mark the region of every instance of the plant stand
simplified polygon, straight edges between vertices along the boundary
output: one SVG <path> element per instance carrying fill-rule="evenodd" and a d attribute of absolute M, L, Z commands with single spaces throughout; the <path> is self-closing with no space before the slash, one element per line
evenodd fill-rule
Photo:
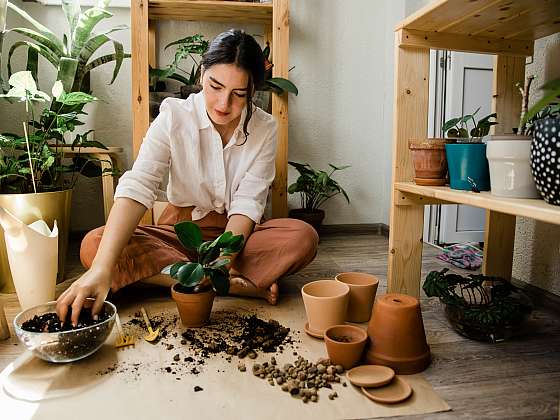
<path fill-rule="evenodd" d="M 525 57 L 533 54 L 534 40 L 558 32 L 560 28 L 555 19 L 560 13 L 560 2 L 513 2 L 506 9 L 502 3 L 489 0 L 470 1 L 458 0 L 442 0 L 429 4 L 397 25 L 395 32 L 395 94 L 393 140 L 393 173 L 389 244 L 388 291 L 418 296 L 420 291 L 424 205 L 437 204 L 465 204 L 486 209 L 486 221 L 483 272 L 487 275 L 511 278 L 516 216 L 522 216 L 560 225 L 560 208 L 535 199 L 506 199 L 493 196 L 488 193 L 476 193 L 452 190 L 448 187 L 419 186 L 412 182 L 414 176 L 413 165 L 408 149 L 408 139 L 423 138 L 427 135 L 429 84 L 429 52 L 431 48 L 495 54 L 493 109 L 500 117 L 501 124 L 494 127 L 493 134 L 498 134 L 518 124 L 521 98 L 516 91 L 515 82 L 524 80 Z"/>

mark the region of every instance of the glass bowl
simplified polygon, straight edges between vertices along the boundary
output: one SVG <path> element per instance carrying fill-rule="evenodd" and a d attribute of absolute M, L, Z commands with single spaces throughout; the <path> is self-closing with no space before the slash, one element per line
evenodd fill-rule
<path fill-rule="evenodd" d="M 46 361 L 58 363 L 71 362 L 82 359 L 92 354 L 102 346 L 112 330 L 117 312 L 116 307 L 110 302 L 104 301 L 104 310 L 111 316 L 107 319 L 94 325 L 73 330 L 58 332 L 31 332 L 23 329 L 22 324 L 26 321 L 32 319 L 35 315 L 39 316 L 56 311 L 56 300 L 27 309 L 19 313 L 13 321 L 16 334 L 20 341 L 36 356 Z"/>

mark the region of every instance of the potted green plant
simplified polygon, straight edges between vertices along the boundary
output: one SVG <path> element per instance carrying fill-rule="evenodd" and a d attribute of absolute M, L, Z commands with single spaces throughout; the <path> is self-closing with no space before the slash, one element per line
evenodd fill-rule
<path fill-rule="evenodd" d="M 176 302 L 183 325 L 191 327 L 202 326 L 208 322 L 215 295 L 228 295 L 230 283 L 228 265 L 231 261 L 229 257 L 242 249 L 244 242 L 244 235 L 234 235 L 229 231 L 225 232 L 213 241 L 203 241 L 201 231 L 197 224 L 189 221 L 174 224 L 174 229 L 181 243 L 185 248 L 190 261 L 181 261 L 166 267 L 161 273 L 168 274 L 179 282 L 171 287 L 172 297 Z"/>
<path fill-rule="evenodd" d="M 476 111 L 470 114 L 448 120 L 442 125 L 442 131 L 450 141 L 445 145 L 449 172 L 450 188 L 461 190 L 486 191 L 490 190 L 490 181 L 488 163 L 486 156 L 486 144 L 481 140 L 489 133 L 491 126 L 496 125 L 496 114 L 492 113 L 478 120 L 474 118 L 480 109 L 480 106 Z M 473 127 L 469 129 L 469 124 Z"/>
<path fill-rule="evenodd" d="M 493 342 L 501 341 L 514 335 L 521 325 L 528 317 L 532 310 L 531 302 L 521 290 L 503 279 L 481 275 L 471 275 L 464 277 L 457 274 L 449 273 L 446 268 L 441 271 L 433 271 L 429 273 L 423 285 L 423 289 L 428 297 L 438 297 L 446 308 L 446 315 L 452 326 L 458 333 L 472 339 Z"/>
<path fill-rule="evenodd" d="M 0 206 L 5 208 L 26 224 L 36 221 L 39 216 L 52 228 L 55 219 L 59 227 L 58 277 L 62 278 L 64 267 L 65 253 L 67 246 L 72 189 L 80 174 L 95 176 L 101 174 L 97 168 L 91 168 L 90 162 L 98 159 L 85 157 L 67 162 L 64 156 L 66 148 L 62 147 L 64 135 L 71 132 L 80 123 L 78 116 L 86 113 L 82 111 L 65 112 L 61 110 L 76 109 L 97 99 L 83 92 L 64 92 L 61 81 L 55 82 L 52 90 L 53 100 L 57 105 L 53 109 L 48 105 L 51 100 L 49 95 L 37 89 L 34 79 L 28 70 L 12 74 L 9 80 L 11 89 L 0 97 L 12 101 L 13 106 L 25 106 L 26 118 L 22 123 L 22 131 L 18 133 L 0 133 Z M 13 283 L 4 248 L 1 264 L 3 284 L 1 289 L 6 292 L 13 292 Z M 71 146 L 71 149 L 85 147 L 105 147 L 99 142 L 87 139 L 89 133 L 77 134 Z M 34 105 L 46 104 L 37 120 L 34 114 Z M 0 240 L 1 246 L 5 247 L 4 240 Z"/>
<path fill-rule="evenodd" d="M 343 170 L 351 166 L 349 165 L 338 167 L 332 164 L 329 164 L 331 171 L 315 170 L 308 164 L 303 164 L 290 161 L 288 163 L 299 172 L 299 176 L 296 181 L 289 186 L 288 193 L 292 194 L 296 193 L 300 193 L 301 208 L 296 209 L 292 209 L 288 212 L 290 217 L 302 220 L 310 224 L 316 229 L 320 227 L 325 216 L 324 210 L 319 208 L 328 200 L 339 194 L 343 195 L 350 204 L 349 198 L 346 192 L 332 176 L 337 171 Z"/>
<path fill-rule="evenodd" d="M 560 169 L 558 165 L 560 154 L 560 78 L 545 83 L 540 89 L 544 92 L 542 98 L 538 101 L 526 112 L 522 112 L 520 123 L 521 129 L 533 136 L 531 147 L 530 159 L 532 172 L 537 189 L 543 199 L 549 204 L 560 205 Z"/>

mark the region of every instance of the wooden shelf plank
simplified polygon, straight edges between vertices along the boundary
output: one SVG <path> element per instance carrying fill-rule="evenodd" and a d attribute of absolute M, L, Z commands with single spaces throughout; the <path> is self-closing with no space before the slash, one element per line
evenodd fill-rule
<path fill-rule="evenodd" d="M 230 22 L 241 23 L 251 23 L 272 24 L 273 7 L 272 3 L 256 3 L 229 1 L 178 0 L 149 0 L 149 13 L 150 19 L 165 19 L 195 21 Z"/>
<path fill-rule="evenodd" d="M 474 36 L 495 39 L 504 39 L 522 41 L 533 41 L 539 38 L 560 32 L 560 2 L 556 0 L 517 0 L 513 2 L 509 0 L 438 0 L 427 5 L 398 24 L 396 30 L 406 29 L 443 34 L 461 35 L 465 39 Z"/>
<path fill-rule="evenodd" d="M 436 187 L 420 186 L 410 182 L 395 182 L 395 189 L 399 191 L 440 200 L 451 203 L 463 204 L 486 209 L 497 212 L 518 216 L 522 216 L 549 223 L 560 225 L 560 206 L 554 206 L 546 203 L 542 200 L 534 199 L 517 199 L 497 197 L 492 195 L 488 192 L 475 193 L 466 191 L 453 190 L 448 187 Z"/>

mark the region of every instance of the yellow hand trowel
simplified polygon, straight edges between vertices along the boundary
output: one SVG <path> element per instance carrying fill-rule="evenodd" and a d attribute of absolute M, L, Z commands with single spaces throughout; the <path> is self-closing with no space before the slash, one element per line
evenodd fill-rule
<path fill-rule="evenodd" d="M 151 324 L 146 311 L 144 307 L 141 307 L 141 311 L 148 330 L 148 334 L 144 337 L 145 340 L 149 342 L 156 340 L 159 334 L 160 330 L 159 328 L 154 331 L 152 328 Z"/>

